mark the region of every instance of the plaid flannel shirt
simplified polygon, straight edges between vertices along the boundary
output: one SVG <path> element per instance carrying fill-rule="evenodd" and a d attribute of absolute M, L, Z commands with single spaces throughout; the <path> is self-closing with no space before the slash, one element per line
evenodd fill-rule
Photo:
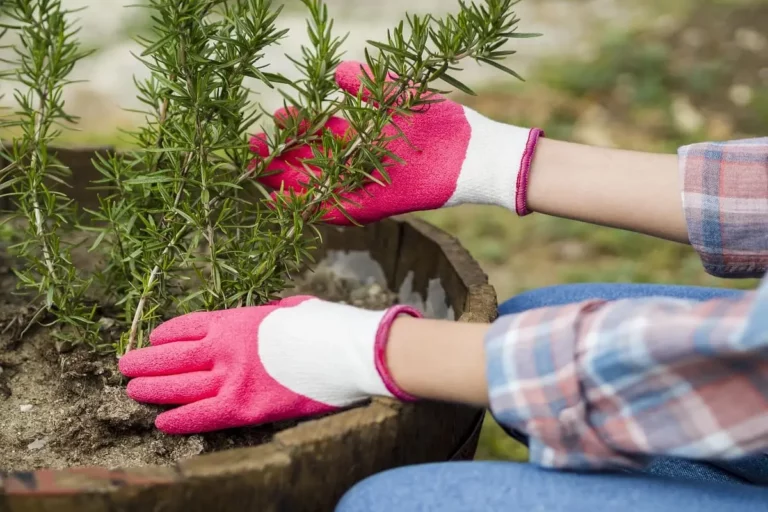
<path fill-rule="evenodd" d="M 529 434 L 531 462 L 548 467 L 584 469 L 643 465 L 651 455 L 665 455 L 696 459 L 735 459 L 768 449 L 768 276 L 757 290 L 740 298 L 697 302 L 675 299 L 656 298 L 590 302 L 535 310 L 500 318 L 490 329 L 486 342 L 490 407 L 501 424 Z M 679 149 L 684 207 L 691 241 L 709 273 L 725 277 L 763 276 L 768 266 L 768 138 L 697 144 Z"/>

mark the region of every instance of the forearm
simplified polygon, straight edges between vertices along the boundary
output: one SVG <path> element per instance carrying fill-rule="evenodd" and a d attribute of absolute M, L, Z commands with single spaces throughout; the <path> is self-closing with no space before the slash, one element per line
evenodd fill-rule
<path fill-rule="evenodd" d="M 464 403 L 484 407 L 488 407 L 488 391 L 485 366 L 484 339 L 491 325 L 420 319 L 402 316 L 393 323 L 387 347 L 387 364 L 394 380 L 406 392 L 419 398 L 441 401 Z"/>
<path fill-rule="evenodd" d="M 677 156 L 594 147 L 542 138 L 538 143 L 530 172 L 527 199 L 531 211 L 608 226 L 625 229 L 683 243 L 688 243 L 688 233 L 683 209 Z"/>

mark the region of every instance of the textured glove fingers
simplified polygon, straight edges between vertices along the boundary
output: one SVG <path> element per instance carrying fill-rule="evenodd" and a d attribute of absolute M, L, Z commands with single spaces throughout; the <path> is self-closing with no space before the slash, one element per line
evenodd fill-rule
<path fill-rule="evenodd" d="M 219 313 L 201 312 L 193 312 L 172 319 L 162 323 L 151 332 L 149 341 L 154 346 L 183 341 L 198 341 L 203 339 L 208 333 L 211 322 L 215 321 Z"/>
<path fill-rule="evenodd" d="M 358 190 L 341 198 L 339 202 L 327 202 L 322 205 L 323 215 L 323 221 L 329 224 L 347 226 L 357 223 L 365 224 L 381 219 L 381 214 L 377 208 L 365 207 L 365 200 L 371 201 L 372 195 L 377 189 L 381 190 L 381 185 L 374 183 L 369 183 Z M 291 196 L 290 190 L 272 192 L 271 196 L 274 202 L 285 201 L 289 201 Z M 303 190 L 296 190 L 297 194 L 303 192 Z"/>
<path fill-rule="evenodd" d="M 126 377 L 146 377 L 176 374 L 193 371 L 203 371 L 212 369 L 213 362 L 208 351 L 204 350 L 200 343 L 180 341 L 166 344 L 157 345 L 129 352 L 120 358 L 119 369 Z"/>
<path fill-rule="evenodd" d="M 304 135 L 310 128 L 309 121 L 301 118 L 301 113 L 296 107 L 280 108 L 274 114 L 274 118 L 277 125 L 283 129 L 287 129 L 293 125 L 297 125 L 296 129 L 299 136 Z M 349 125 L 343 118 L 335 117 L 331 117 L 324 126 L 319 129 L 315 134 L 319 134 L 324 130 L 329 130 L 337 137 L 342 138 L 348 135 Z"/>
<path fill-rule="evenodd" d="M 339 205 L 330 203 L 324 205 L 325 214 L 323 220 L 327 223 L 337 225 L 351 225 L 350 217 L 359 223 L 364 224 L 381 219 L 381 214 L 377 208 L 365 207 L 366 200 L 370 201 L 377 189 L 381 190 L 381 185 L 374 183 L 368 183 L 358 190 L 342 198 Z"/>
<path fill-rule="evenodd" d="M 259 181 L 268 187 L 279 190 L 293 191 L 297 193 L 302 193 L 306 191 L 309 181 L 308 172 L 320 173 L 318 169 L 312 166 L 305 166 L 304 162 L 313 158 L 314 154 L 312 146 L 308 145 L 303 145 L 284 152 L 278 157 L 272 160 L 267 169 L 267 175 L 259 177 Z M 335 117 L 328 120 L 324 127 L 317 133 L 319 134 L 325 129 L 338 138 L 343 138 L 349 136 L 349 124 L 345 119 Z M 250 145 L 252 151 L 262 158 L 267 158 L 270 153 L 266 134 L 262 133 L 252 137 Z M 288 120 L 299 115 L 295 109 L 280 109 L 274 114 L 277 124 L 284 128 L 289 124 Z M 305 121 L 291 121 L 291 123 L 298 123 L 297 131 L 299 135 L 303 135 L 309 127 Z"/>
<path fill-rule="evenodd" d="M 217 396 L 190 403 L 160 414 L 156 419 L 155 424 L 158 429 L 167 434 L 182 435 L 207 432 L 226 429 L 243 425 L 237 421 L 236 411 L 232 411 L 232 406 Z"/>
<path fill-rule="evenodd" d="M 151 347 L 129 352 L 120 358 L 119 365 L 120 372 L 129 377 L 144 377 L 166 375 L 195 371 L 202 371 L 211 369 L 213 362 L 211 356 L 199 342 L 207 335 L 210 323 L 213 319 L 211 313 L 197 312 L 180 316 L 163 323 L 153 330 L 150 336 Z"/>
<path fill-rule="evenodd" d="M 360 96 L 363 101 L 371 101 L 371 93 L 362 83 L 361 77 L 365 76 L 369 79 L 372 79 L 373 75 L 369 66 L 357 61 L 345 61 L 338 66 L 335 73 L 335 81 L 340 88 L 352 96 Z M 388 81 L 392 81 L 397 77 L 391 76 Z"/>
<path fill-rule="evenodd" d="M 373 78 L 373 74 L 369 66 L 360 62 L 354 61 L 345 61 L 338 65 L 335 74 L 335 81 L 340 88 L 352 96 L 360 96 L 362 100 L 378 106 L 378 102 L 373 100 L 371 93 L 363 84 L 362 77 Z M 400 85 L 394 85 L 384 91 L 387 103 L 397 93 L 401 94 Z M 430 99 L 436 101 L 445 100 L 443 96 L 434 93 L 430 95 Z M 397 75 L 391 73 L 387 78 L 387 82 L 393 82 L 397 79 Z M 397 99 L 402 99 L 402 96 Z"/>
<path fill-rule="evenodd" d="M 300 193 L 305 190 L 308 179 L 306 174 L 307 169 L 300 163 L 304 160 L 310 159 L 314 156 L 310 145 L 303 145 L 287 151 L 270 163 L 265 174 L 258 176 L 258 181 L 267 187 L 278 190 L 282 188 L 287 191 L 293 191 Z M 251 149 L 262 158 L 267 158 L 270 152 L 266 141 L 266 134 L 260 134 L 251 139 Z"/>
<path fill-rule="evenodd" d="M 217 394 L 224 380 L 220 374 L 209 371 L 204 371 L 172 375 L 148 377 L 138 377 L 128 382 L 127 391 L 128 396 L 137 401 L 158 404 L 186 404 L 212 397 Z"/>

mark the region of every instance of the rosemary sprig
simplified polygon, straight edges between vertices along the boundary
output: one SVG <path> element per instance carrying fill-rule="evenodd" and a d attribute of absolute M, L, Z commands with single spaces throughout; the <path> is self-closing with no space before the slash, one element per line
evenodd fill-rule
<path fill-rule="evenodd" d="M 11 248 L 27 265 L 15 271 L 22 286 L 35 292 L 40 304 L 35 319 L 48 312 L 54 318 L 53 322 L 74 328 L 74 332 L 59 334 L 80 340 L 84 339 L 96 343 L 98 327 L 93 320 L 96 307 L 85 295 L 91 283 L 90 279 L 83 278 L 72 262 L 70 247 L 73 239 L 61 236 L 61 228 L 74 224 L 75 206 L 67 196 L 52 185 L 64 183 L 70 173 L 49 150 L 50 143 L 65 129 L 78 120 L 64 111 L 63 89 L 71 82 L 69 76 L 76 63 L 90 53 L 81 49 L 76 38 L 78 30 L 70 21 L 71 12 L 64 9 L 60 0 L 5 0 L 1 8 L 7 20 L 5 28 L 16 32 L 20 41 L 12 46 L 14 58 L 9 62 L 16 67 L 8 78 L 15 80 L 18 85 L 14 92 L 17 110 L 3 121 L 3 127 L 22 133 L 4 151 L 4 156 L 11 164 L 13 171 L 3 184 L 10 192 L 16 212 L 26 220 L 27 231 L 22 241 Z"/>

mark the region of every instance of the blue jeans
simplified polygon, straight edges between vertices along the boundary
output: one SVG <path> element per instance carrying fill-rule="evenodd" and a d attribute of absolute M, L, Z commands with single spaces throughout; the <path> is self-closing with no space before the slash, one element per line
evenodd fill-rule
<path fill-rule="evenodd" d="M 620 511 L 633 512 L 693 512 L 768 511 L 768 456 L 759 455 L 739 461 L 710 463 L 663 457 L 656 458 L 641 472 L 607 473 L 590 474 L 548 471 L 531 465 L 506 462 L 472 462 L 431 464 L 395 469 L 374 476 L 353 487 L 340 502 L 336 512 L 431 511 L 511 511 L 584 512 Z M 656 296 L 675 297 L 701 301 L 714 298 L 737 297 L 743 292 L 732 290 L 676 286 L 629 284 L 578 284 L 544 288 L 520 294 L 499 306 L 500 315 L 512 314 L 535 308 L 560 305 L 596 298 L 610 300 Z"/>

